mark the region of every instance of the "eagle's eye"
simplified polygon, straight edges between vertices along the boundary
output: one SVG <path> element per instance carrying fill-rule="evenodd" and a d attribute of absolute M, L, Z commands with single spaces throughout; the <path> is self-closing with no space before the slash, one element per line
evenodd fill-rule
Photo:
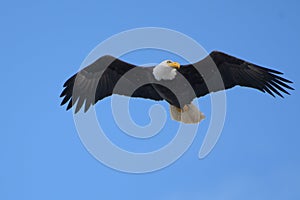
<path fill-rule="evenodd" d="M 168 64 L 173 62 L 169 60 L 165 63 L 169 63 Z"/>

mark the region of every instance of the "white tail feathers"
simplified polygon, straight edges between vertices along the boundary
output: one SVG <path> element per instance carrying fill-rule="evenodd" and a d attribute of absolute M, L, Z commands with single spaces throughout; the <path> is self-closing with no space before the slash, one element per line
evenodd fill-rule
<path fill-rule="evenodd" d="M 201 112 L 199 110 L 194 104 L 190 103 L 190 104 L 185 105 L 183 109 L 180 109 L 172 105 L 170 105 L 170 111 L 172 119 L 174 120 L 188 124 L 194 124 L 198 123 L 205 118 L 204 114 Z"/>

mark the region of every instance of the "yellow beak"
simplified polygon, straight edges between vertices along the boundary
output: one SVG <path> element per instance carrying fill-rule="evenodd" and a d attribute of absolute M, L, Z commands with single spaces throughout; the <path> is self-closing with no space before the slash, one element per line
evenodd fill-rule
<path fill-rule="evenodd" d="M 179 69 L 180 68 L 180 64 L 177 62 L 174 62 L 167 64 L 171 67 Z"/>

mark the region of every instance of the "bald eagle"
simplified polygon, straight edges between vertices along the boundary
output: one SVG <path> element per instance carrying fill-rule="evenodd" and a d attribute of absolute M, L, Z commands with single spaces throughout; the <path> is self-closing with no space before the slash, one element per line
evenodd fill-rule
<path fill-rule="evenodd" d="M 257 65 L 218 51 L 213 51 L 205 58 L 195 63 L 191 64 L 181 65 L 177 62 L 166 60 L 155 66 L 149 67 L 142 67 L 131 64 L 109 55 L 101 57 L 91 64 L 69 78 L 64 84 L 64 89 L 59 97 L 64 97 L 61 103 L 62 106 L 68 102 L 67 109 L 68 110 L 77 103 L 74 113 L 77 113 L 85 102 L 84 111 L 85 112 L 98 101 L 113 94 L 149 99 L 157 101 L 166 100 L 170 105 L 170 111 L 172 119 L 186 123 L 199 123 L 205 116 L 192 102 L 194 98 L 201 97 L 212 92 L 228 89 L 238 85 L 240 86 L 252 88 L 268 93 L 273 96 L 277 95 L 283 97 L 281 93 L 290 94 L 286 89 L 294 90 L 288 84 L 293 83 L 289 80 L 283 78 L 281 72 L 263 67 Z M 222 84 L 216 84 L 218 75 L 222 81 Z"/>

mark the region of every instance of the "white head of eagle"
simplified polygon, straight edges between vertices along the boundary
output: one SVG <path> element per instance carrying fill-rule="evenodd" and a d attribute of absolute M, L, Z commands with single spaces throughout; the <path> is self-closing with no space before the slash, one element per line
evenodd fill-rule
<path fill-rule="evenodd" d="M 173 80 L 175 78 L 177 69 L 181 68 L 180 67 L 180 64 L 178 62 L 174 62 L 170 60 L 166 60 L 155 66 L 153 70 L 153 74 L 156 80 L 160 81 L 161 80 Z"/>

